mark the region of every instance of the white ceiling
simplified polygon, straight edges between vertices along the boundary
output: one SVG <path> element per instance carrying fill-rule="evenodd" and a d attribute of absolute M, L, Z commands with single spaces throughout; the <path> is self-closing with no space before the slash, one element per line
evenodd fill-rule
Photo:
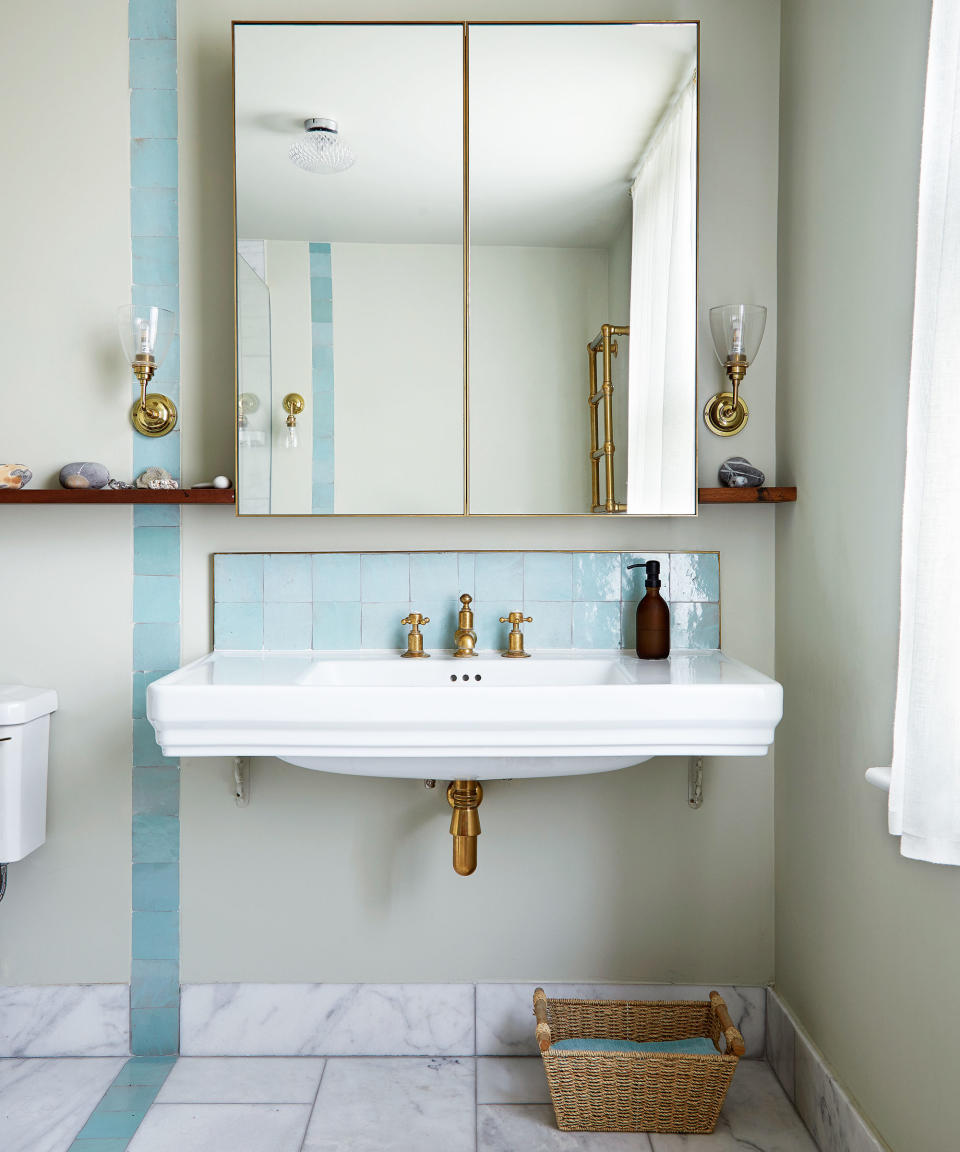
<path fill-rule="evenodd" d="M 462 30 L 459 25 L 241 25 L 236 28 L 237 217 L 239 237 L 354 242 L 459 243 L 462 237 Z M 470 29 L 470 136 L 471 238 L 474 243 L 579 246 L 606 246 L 629 216 L 629 176 L 663 110 L 695 62 L 696 26 L 666 25 L 479 25 Z M 306 174 L 288 161 L 287 150 L 309 115 L 334 117 L 358 157 L 352 169 L 332 176 Z"/>

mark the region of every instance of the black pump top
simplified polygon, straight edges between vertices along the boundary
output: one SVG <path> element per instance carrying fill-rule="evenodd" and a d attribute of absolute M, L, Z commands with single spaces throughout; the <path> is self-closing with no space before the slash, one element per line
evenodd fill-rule
<path fill-rule="evenodd" d="M 660 571 L 660 562 L 656 560 L 648 560 L 647 562 L 628 565 L 628 570 L 639 567 L 646 567 L 646 575 L 645 588 L 657 588 L 661 587 L 661 581 L 659 577 Z"/>

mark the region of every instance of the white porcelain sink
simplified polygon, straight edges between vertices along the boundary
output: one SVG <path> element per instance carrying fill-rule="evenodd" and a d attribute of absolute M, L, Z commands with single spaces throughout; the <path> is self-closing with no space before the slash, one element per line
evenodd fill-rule
<path fill-rule="evenodd" d="M 679 651 L 664 661 L 643 661 L 626 652 L 561 652 L 508 661 L 494 652 L 466 660 L 436 653 L 428 660 L 403 660 L 394 652 L 246 653 L 217 650 L 148 686 L 147 712 L 164 752 L 172 756 L 274 756 L 310 769 L 383 777 L 483 779 L 553 776 L 614 770 L 660 755 L 764 755 L 782 714 L 782 689 L 775 681 L 718 651 Z"/>

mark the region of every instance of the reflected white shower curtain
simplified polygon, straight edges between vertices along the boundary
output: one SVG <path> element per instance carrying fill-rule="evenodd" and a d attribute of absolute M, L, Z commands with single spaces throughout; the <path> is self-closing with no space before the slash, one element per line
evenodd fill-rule
<path fill-rule="evenodd" d="M 696 75 L 679 95 L 642 160 L 632 188 L 633 205 L 628 386 L 628 456 L 627 507 L 630 514 L 696 511 L 695 443 L 696 231 Z"/>
<path fill-rule="evenodd" d="M 936 863 L 960 865 L 960 613 L 956 610 L 960 580 L 960 531 L 957 524 L 960 489 L 960 16 L 957 0 L 934 0 L 923 127 L 914 326 L 908 412 L 907 449 L 902 542 L 900 647 L 889 808 L 889 832 L 900 837 L 902 855 Z"/>

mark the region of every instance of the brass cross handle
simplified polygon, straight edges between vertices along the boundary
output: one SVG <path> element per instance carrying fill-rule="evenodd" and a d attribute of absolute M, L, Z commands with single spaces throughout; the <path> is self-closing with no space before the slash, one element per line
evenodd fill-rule
<path fill-rule="evenodd" d="M 430 622 L 430 618 L 418 613 L 411 613 L 401 620 L 401 624 L 411 626 L 413 632 L 417 632 L 421 624 L 426 624 Z"/>
<path fill-rule="evenodd" d="M 499 617 L 500 623 L 505 623 L 510 622 L 513 626 L 513 630 L 519 630 L 519 624 L 527 622 L 533 622 L 533 617 L 524 617 L 522 612 L 514 611 L 509 613 L 507 617 Z"/>
<path fill-rule="evenodd" d="M 411 630 L 408 636 L 408 648 L 401 655 L 407 658 L 429 658 L 429 653 L 423 652 L 423 638 L 419 630 L 420 626 L 430 622 L 430 618 L 419 613 L 413 612 L 401 620 L 401 624 L 411 626 Z"/>
<path fill-rule="evenodd" d="M 511 658 L 524 658 L 531 654 L 524 652 L 524 638 L 520 627 L 521 623 L 532 622 L 533 617 L 525 617 L 521 611 L 512 611 L 507 616 L 499 618 L 501 623 L 510 623 L 512 627 L 508 637 L 508 649 L 500 654 L 504 657 Z"/>

